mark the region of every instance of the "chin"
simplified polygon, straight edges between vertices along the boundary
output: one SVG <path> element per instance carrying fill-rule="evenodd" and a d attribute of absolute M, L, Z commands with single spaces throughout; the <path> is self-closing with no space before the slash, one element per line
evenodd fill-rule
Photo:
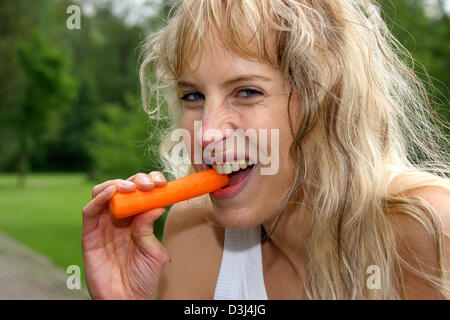
<path fill-rule="evenodd" d="M 266 195 L 274 193 L 264 188 L 264 184 L 269 183 L 268 179 L 260 175 L 258 165 L 256 165 L 243 176 L 239 178 L 235 183 L 228 187 L 210 194 L 211 201 L 215 218 L 222 226 L 232 229 L 240 229 L 253 227 L 262 224 L 270 217 L 273 207 Z"/>
<path fill-rule="evenodd" d="M 213 203 L 213 208 L 214 216 L 218 223 L 224 227 L 232 229 L 241 229 L 250 228 L 263 223 L 257 212 L 253 207 L 250 211 L 248 208 L 234 209 L 230 207 L 226 207 L 218 206 Z"/>

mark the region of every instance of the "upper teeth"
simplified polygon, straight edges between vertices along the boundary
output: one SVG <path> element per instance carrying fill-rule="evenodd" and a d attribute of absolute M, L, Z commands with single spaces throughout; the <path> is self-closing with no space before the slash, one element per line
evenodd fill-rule
<path fill-rule="evenodd" d="M 213 168 L 220 174 L 229 174 L 232 172 L 236 172 L 242 169 L 246 169 L 248 165 L 249 166 L 250 166 L 254 164 L 251 160 L 239 160 L 229 163 L 219 164 L 215 163 L 213 164 Z"/>

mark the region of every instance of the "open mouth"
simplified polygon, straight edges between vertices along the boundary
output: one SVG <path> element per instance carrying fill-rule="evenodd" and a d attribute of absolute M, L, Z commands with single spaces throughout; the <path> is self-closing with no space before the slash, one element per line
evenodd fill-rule
<path fill-rule="evenodd" d="M 229 185 L 226 186 L 217 191 L 210 194 L 217 199 L 227 199 L 233 197 L 242 191 L 246 185 L 249 180 L 252 173 L 256 165 L 250 161 L 244 160 L 239 161 L 235 161 L 231 163 L 219 164 L 208 165 L 208 167 L 213 168 L 220 174 L 227 174 L 229 179 Z"/>

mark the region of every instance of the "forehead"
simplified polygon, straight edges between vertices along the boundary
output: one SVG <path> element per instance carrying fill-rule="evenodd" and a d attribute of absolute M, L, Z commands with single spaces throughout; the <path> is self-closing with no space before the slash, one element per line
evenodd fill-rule
<path fill-rule="evenodd" d="M 188 59 L 188 63 L 183 70 L 178 79 L 178 83 L 185 83 L 191 80 L 205 85 L 211 83 L 220 82 L 221 84 L 237 78 L 258 78 L 267 81 L 271 80 L 280 82 L 282 77 L 278 68 L 264 61 L 260 61 L 256 57 L 244 56 L 227 48 L 223 42 L 219 38 L 215 37 L 210 39 L 204 43 L 203 49 L 199 50 Z"/>
<path fill-rule="evenodd" d="M 275 31 L 269 29 L 267 25 L 261 24 L 258 28 L 252 25 L 241 15 L 229 17 L 219 13 L 214 13 L 209 14 L 203 13 L 196 13 L 202 17 L 197 20 L 193 21 L 192 17 L 188 18 L 180 19 L 176 25 L 175 43 L 175 52 L 167 53 L 174 56 L 175 67 L 178 76 L 187 65 L 192 65 L 192 57 L 202 55 L 204 49 L 215 49 L 224 47 L 240 56 L 247 58 L 255 58 L 260 61 L 269 62 L 272 64 L 277 64 L 277 44 Z"/>
<path fill-rule="evenodd" d="M 266 72 L 274 72 L 277 68 L 270 59 L 260 57 L 258 46 L 255 40 L 249 40 L 245 48 L 232 46 L 223 39 L 216 30 L 204 37 L 201 46 L 199 46 L 187 56 L 185 56 L 184 63 L 179 70 L 178 79 L 184 75 L 198 73 L 226 73 L 230 74 L 237 73 L 247 73 L 255 71 Z"/>

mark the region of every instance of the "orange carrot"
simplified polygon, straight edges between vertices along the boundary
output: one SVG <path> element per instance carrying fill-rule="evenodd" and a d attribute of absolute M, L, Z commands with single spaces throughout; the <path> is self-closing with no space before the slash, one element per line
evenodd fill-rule
<path fill-rule="evenodd" d="M 144 192 L 136 189 L 135 191 L 127 193 L 116 192 L 110 200 L 110 212 L 118 219 L 127 217 L 156 208 L 166 207 L 175 203 L 197 197 L 217 190 L 229 184 L 228 176 L 224 174 L 219 174 L 213 169 L 210 169 L 192 174 L 170 182 L 161 187 L 156 187 L 149 191 Z"/>

